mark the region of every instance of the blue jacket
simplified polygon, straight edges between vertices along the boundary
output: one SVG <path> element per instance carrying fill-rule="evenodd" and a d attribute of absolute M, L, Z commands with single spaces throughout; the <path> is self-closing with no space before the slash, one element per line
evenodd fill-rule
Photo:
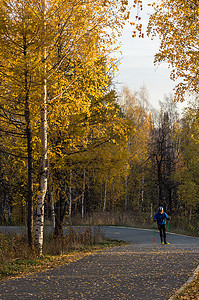
<path fill-rule="evenodd" d="M 169 220 L 170 220 L 170 219 L 166 213 L 164 211 L 162 214 L 159 212 L 157 212 L 154 217 L 153 220 L 153 221 L 157 221 L 158 226 L 159 225 L 163 225 L 166 224 L 166 219 Z"/>

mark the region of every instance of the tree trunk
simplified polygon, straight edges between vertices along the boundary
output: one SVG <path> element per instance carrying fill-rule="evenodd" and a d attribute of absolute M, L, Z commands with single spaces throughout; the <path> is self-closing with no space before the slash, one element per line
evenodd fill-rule
<path fill-rule="evenodd" d="M 26 124 L 27 144 L 28 158 L 28 215 L 27 219 L 28 235 L 28 243 L 32 250 L 33 247 L 33 237 L 34 233 L 33 222 L 33 162 L 32 143 L 32 135 L 30 123 L 30 114 L 27 100 L 26 102 L 26 110 L 25 114 Z"/>
<path fill-rule="evenodd" d="M 30 118 L 29 97 L 29 91 L 28 76 L 27 65 L 26 67 L 24 76 L 25 80 L 25 94 L 26 92 L 25 99 L 25 112 L 26 132 L 27 143 L 28 161 L 28 215 L 27 219 L 28 235 L 28 243 L 31 249 L 33 249 L 33 242 L 34 230 L 33 225 L 34 227 L 33 220 L 33 163 L 32 134 Z M 24 39 L 23 52 L 25 60 L 27 59 L 27 42 L 26 37 L 24 34 Z"/>
<path fill-rule="evenodd" d="M 11 212 L 10 205 L 8 199 L 8 195 L 6 198 L 7 201 L 6 202 L 7 213 L 8 219 L 8 225 L 11 225 Z"/>
<path fill-rule="evenodd" d="M 104 212 L 106 208 L 107 196 L 107 180 L 106 178 L 105 184 L 104 197 L 104 201 L 103 210 Z"/>
<path fill-rule="evenodd" d="M 63 236 L 63 224 L 66 213 L 67 204 L 68 204 L 65 198 L 65 193 L 66 192 L 62 193 L 62 190 L 59 195 L 59 199 L 55 204 L 55 226 L 54 235 L 55 237 L 59 236 Z M 61 187 L 64 188 L 65 188 L 65 185 Z"/>
<path fill-rule="evenodd" d="M 162 162 L 162 157 L 158 162 L 158 158 L 157 160 L 157 164 L 158 178 L 158 192 L 159 190 L 158 199 L 158 206 L 162 205 L 163 198 L 162 191 L 162 172 L 161 168 Z"/>
<path fill-rule="evenodd" d="M 69 185 L 69 220 L 71 223 L 71 219 L 72 207 L 72 186 L 71 188 L 72 180 L 72 169 L 70 169 Z"/>
<path fill-rule="evenodd" d="M 36 227 L 35 242 L 40 255 L 42 255 L 43 245 L 43 238 L 44 216 L 44 203 L 47 190 L 48 165 L 47 154 L 47 90 L 46 67 L 46 49 L 44 43 L 45 43 L 46 21 L 46 0 L 42 1 L 43 24 L 43 34 L 42 38 L 43 48 L 42 59 L 43 69 L 41 83 L 42 87 L 41 108 L 41 151 L 40 170 L 39 193 L 37 206 Z"/>
<path fill-rule="evenodd" d="M 37 207 L 36 228 L 36 240 L 35 240 L 37 248 L 38 248 L 40 255 L 42 255 L 43 241 L 43 237 L 44 215 L 44 204 L 47 188 L 47 174 L 48 170 L 47 149 L 47 119 L 46 98 L 46 85 L 44 85 L 44 105 L 42 110 L 41 111 L 41 149 L 42 147 L 41 153 L 40 172 L 39 193 Z"/>
<path fill-rule="evenodd" d="M 142 179 L 141 193 L 141 200 L 143 206 L 144 198 L 144 179 Z"/>
<path fill-rule="evenodd" d="M 126 175 L 125 178 L 125 211 L 127 208 L 128 201 L 127 203 L 128 200 L 127 195 L 128 181 L 128 175 Z"/>
<path fill-rule="evenodd" d="M 51 185 L 49 190 L 49 194 L 51 210 L 51 220 L 52 232 L 56 231 L 55 230 L 55 211 L 54 207 L 53 192 L 53 184 L 51 179 Z"/>
<path fill-rule="evenodd" d="M 84 166 L 83 182 L 83 186 L 82 197 L 82 219 L 84 216 L 84 205 L 85 191 L 85 176 L 86 170 Z"/>

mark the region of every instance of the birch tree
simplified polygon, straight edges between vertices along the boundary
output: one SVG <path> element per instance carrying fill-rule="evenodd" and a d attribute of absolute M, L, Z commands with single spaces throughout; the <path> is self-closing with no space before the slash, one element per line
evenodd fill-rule
<path fill-rule="evenodd" d="M 47 190 L 48 165 L 47 155 L 48 151 L 47 138 L 47 79 L 46 68 L 47 68 L 46 64 L 47 52 L 45 42 L 46 44 L 46 13 L 47 1 L 43 0 L 41 3 L 42 22 L 41 39 L 41 47 L 42 47 L 41 51 L 42 55 L 41 60 L 41 89 L 42 87 L 41 96 L 41 149 L 40 168 L 40 172 L 39 193 L 37 207 L 36 225 L 35 232 L 35 242 L 38 249 L 41 256 L 42 254 L 43 240 L 44 213 L 44 202 Z"/>

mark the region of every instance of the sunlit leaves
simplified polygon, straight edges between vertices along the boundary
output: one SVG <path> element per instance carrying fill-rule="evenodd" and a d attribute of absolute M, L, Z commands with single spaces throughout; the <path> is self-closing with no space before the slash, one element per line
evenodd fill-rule
<path fill-rule="evenodd" d="M 148 34 L 154 35 L 158 35 L 161 41 L 159 51 L 155 56 L 155 64 L 164 61 L 168 62 L 172 69 L 171 75 L 171 79 L 175 80 L 179 78 L 180 82 L 176 87 L 176 99 L 182 101 L 183 101 L 185 92 L 198 93 L 199 71 L 198 72 L 199 50 L 198 25 L 199 20 L 198 9 L 199 4 L 198 0 L 194 2 L 189 0 L 188 1 L 180 0 L 163 0 L 153 5 L 155 13 L 151 15 L 148 27 Z"/>

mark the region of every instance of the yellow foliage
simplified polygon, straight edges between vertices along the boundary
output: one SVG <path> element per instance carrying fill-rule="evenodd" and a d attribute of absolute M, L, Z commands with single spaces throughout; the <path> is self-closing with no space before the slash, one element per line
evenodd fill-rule
<path fill-rule="evenodd" d="M 199 43 L 198 34 L 198 26 L 199 18 L 198 11 L 199 1 L 169 0 L 163 0 L 153 5 L 155 13 L 151 15 L 148 27 L 148 35 L 154 36 L 158 35 L 160 39 L 161 43 L 159 48 L 159 52 L 155 55 L 155 63 L 159 63 L 163 61 L 166 61 L 172 69 L 170 78 L 173 80 L 179 79 L 181 82 L 175 86 L 175 99 L 183 102 L 186 91 L 198 94 L 199 90 L 198 79 L 199 70 L 198 69 L 198 61 L 199 57 L 198 50 Z"/>

